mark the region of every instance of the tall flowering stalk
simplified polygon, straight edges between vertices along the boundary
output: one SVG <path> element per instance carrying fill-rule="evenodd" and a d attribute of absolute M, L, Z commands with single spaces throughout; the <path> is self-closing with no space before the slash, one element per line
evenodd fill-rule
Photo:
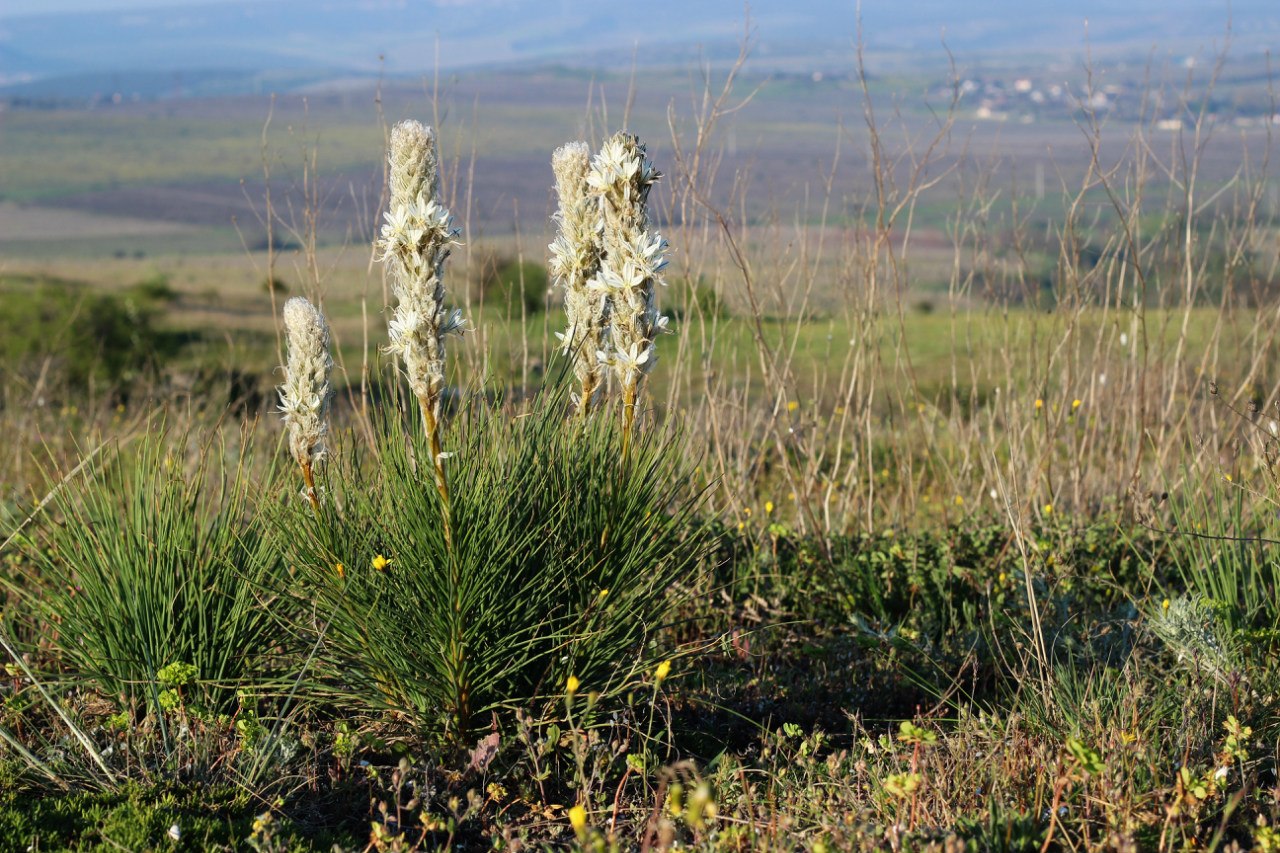
<path fill-rule="evenodd" d="M 608 300 L 609 348 L 600 350 L 597 358 L 611 367 L 623 391 L 623 452 L 629 445 L 640 383 L 656 362 L 654 339 L 667 328 L 668 319 L 657 311 L 655 286 L 664 283 L 660 274 L 666 263 L 666 241 L 650 227 L 647 202 L 651 186 L 662 176 L 647 157 L 645 146 L 633 134 L 619 132 L 606 141 L 600 153 L 592 161 L 587 183 L 598 197 L 603 251 L 599 274 L 588 283 L 591 289 L 602 294 Z"/>
<path fill-rule="evenodd" d="M 314 481 L 314 467 L 324 458 L 328 408 L 331 395 L 329 376 L 332 366 L 329 329 L 323 314 L 305 298 L 293 297 L 284 304 L 283 313 L 288 345 L 288 354 L 284 384 L 279 386 L 280 406 L 288 430 L 290 454 L 301 468 L 305 485 L 305 494 L 318 511 L 319 503 Z"/>
<path fill-rule="evenodd" d="M 432 455 L 435 481 L 444 505 L 446 538 L 450 540 L 449 515 L 450 501 L 439 434 L 441 402 L 445 385 L 445 339 L 452 334 L 461 334 L 467 327 L 460 310 L 444 308 L 443 268 L 457 235 L 450 212 L 438 202 L 438 164 L 433 130 L 413 120 L 399 123 L 392 130 L 388 157 L 390 201 L 379 243 L 397 302 L 389 324 L 390 342 L 388 350 L 400 356 L 411 390 L 419 403 Z"/>
<path fill-rule="evenodd" d="M 580 414 L 587 414 L 603 383 L 604 367 L 598 353 L 607 351 L 606 329 L 608 300 L 604 294 L 589 287 L 589 282 L 599 274 L 602 248 L 598 197 L 592 193 L 588 180 L 591 169 L 591 157 L 587 143 L 578 141 L 566 144 L 553 153 L 552 162 L 558 200 L 558 210 L 554 217 L 558 227 L 557 237 L 549 247 L 551 253 L 550 270 L 564 290 L 568 329 L 556 336 L 562 341 L 564 354 L 573 360 L 574 371 L 581 388 L 578 404 Z"/>

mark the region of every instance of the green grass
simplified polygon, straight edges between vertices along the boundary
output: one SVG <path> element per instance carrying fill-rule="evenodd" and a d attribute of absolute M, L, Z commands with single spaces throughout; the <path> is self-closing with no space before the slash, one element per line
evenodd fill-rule
<path fill-rule="evenodd" d="M 321 470 L 319 482 L 326 499 L 318 515 L 299 502 L 288 525 L 288 560 L 299 569 L 298 603 L 326 615 L 319 692 L 333 690 L 338 704 L 362 713 L 390 709 L 425 731 L 447 731 L 454 740 L 464 739 L 493 714 L 558 702 L 571 676 L 597 699 L 610 700 L 639 683 L 662 650 L 649 648 L 665 623 L 671 585 L 696 580 L 707 545 L 705 529 L 693 518 L 698 496 L 684 490 L 693 459 L 673 438 L 660 434 L 641 435 L 624 458 L 616 422 L 603 416 L 585 424 L 565 420 L 567 396 L 552 391 L 513 411 L 477 402 L 459 414 L 442 442 L 451 455 L 446 464 L 452 495 L 446 520 L 434 479 L 418 462 L 430 454 L 415 411 L 383 413 L 376 421 L 377 441 L 368 457 L 351 447 L 338 450 L 339 463 Z"/>
<path fill-rule="evenodd" d="M 112 698 L 126 715 L 144 717 L 163 707 L 183 705 L 205 714 L 232 712 L 243 699 L 263 691 L 275 667 L 264 657 L 278 642 L 272 601 L 279 596 L 281 561 L 263 517 L 251 503 L 247 450 L 204 445 L 183 435 L 167 435 L 159 428 L 128 447 L 84 448 L 97 456 L 86 471 L 57 492 L 52 507 L 58 522 L 42 529 L 29 550 L 36 569 L 31 576 L 7 579 L 10 596 L 23 602 L 27 636 L 50 636 L 62 668 L 42 677 L 57 679 L 63 676 Z"/>

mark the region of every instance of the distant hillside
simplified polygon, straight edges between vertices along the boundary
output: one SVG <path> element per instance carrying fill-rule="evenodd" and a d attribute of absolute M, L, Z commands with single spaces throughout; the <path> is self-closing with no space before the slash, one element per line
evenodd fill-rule
<path fill-rule="evenodd" d="M 592 0 L 265 0 L 69 13 L 32 13 L 34 0 L 15 0 L 0 9 L 0 91 L 38 95 L 72 94 L 102 83 L 103 74 L 129 78 L 131 90 L 147 95 L 173 91 L 249 91 L 263 83 L 259 73 L 272 72 L 275 81 L 308 85 L 325 76 L 417 75 L 438 65 L 446 69 L 553 62 L 604 68 L 659 64 L 686 64 L 702 55 L 713 60 L 730 57 L 743 31 L 744 4 L 738 0 L 650 0 L 644 4 L 604 3 Z M 946 0 L 866 0 L 862 7 L 867 50 L 884 61 L 942 62 L 942 39 L 957 54 L 1061 55 L 1084 48 L 1086 18 L 1090 45 L 1098 52 L 1196 51 L 1221 41 L 1227 18 L 1227 0 L 1086 0 L 1067 4 L 988 0 L 959 4 Z M 854 0 L 755 0 L 751 5 L 758 65 L 806 72 L 848 67 L 856 31 Z M 1255 51 L 1280 39 L 1280 18 L 1273 0 L 1236 0 L 1231 4 L 1238 51 Z"/>

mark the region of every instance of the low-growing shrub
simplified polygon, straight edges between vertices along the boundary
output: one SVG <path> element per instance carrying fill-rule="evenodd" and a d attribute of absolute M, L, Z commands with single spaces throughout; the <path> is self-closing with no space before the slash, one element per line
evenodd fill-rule
<path fill-rule="evenodd" d="M 487 301 L 519 313 L 522 303 L 525 314 L 538 314 L 546 309 L 550 286 L 548 272 L 544 265 L 530 261 L 507 260 L 495 262 L 491 272 L 487 275 L 483 286 Z"/>
<path fill-rule="evenodd" d="M 150 295 L 100 293 L 74 282 L 45 278 L 10 279 L 0 282 L 5 307 L 0 316 L 0 380 L 5 372 L 28 381 L 43 373 L 80 390 L 96 382 L 115 387 L 141 378 L 174 355 L 181 339 L 156 328 Z"/>
<path fill-rule="evenodd" d="M 728 308 L 715 289 L 708 284 L 702 275 L 695 280 L 684 278 L 674 278 L 669 281 L 664 303 L 669 306 L 668 311 L 673 320 L 680 321 L 692 320 L 705 321 L 728 318 L 729 314 Z"/>

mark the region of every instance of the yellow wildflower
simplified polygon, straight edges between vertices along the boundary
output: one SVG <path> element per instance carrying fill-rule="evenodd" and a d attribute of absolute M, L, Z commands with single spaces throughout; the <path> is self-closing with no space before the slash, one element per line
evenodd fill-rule
<path fill-rule="evenodd" d="M 774 505 L 772 501 L 765 501 L 764 507 L 766 514 L 771 514 L 774 510 Z"/>
<path fill-rule="evenodd" d="M 339 578 L 345 578 L 345 569 L 344 565 L 340 562 L 338 562 L 335 567 L 336 572 Z"/>
<path fill-rule="evenodd" d="M 585 830 L 586 824 L 586 810 L 580 805 L 575 805 L 569 809 L 568 814 L 570 823 L 576 834 L 582 835 Z"/>
<path fill-rule="evenodd" d="M 378 571 L 383 571 L 390 562 L 386 557 L 381 554 L 377 554 L 372 561 L 372 567 Z"/>
<path fill-rule="evenodd" d="M 797 401 L 789 401 L 787 404 L 787 411 L 793 413 L 798 410 L 799 405 Z"/>
<path fill-rule="evenodd" d="M 670 672 L 671 668 L 671 660 L 664 660 L 656 666 L 655 675 L 655 680 L 659 683 L 666 679 Z"/>
<path fill-rule="evenodd" d="M 567 680 L 566 685 L 566 693 L 570 696 L 574 695 L 578 690 L 580 686 L 580 681 L 576 676 L 570 675 Z"/>

